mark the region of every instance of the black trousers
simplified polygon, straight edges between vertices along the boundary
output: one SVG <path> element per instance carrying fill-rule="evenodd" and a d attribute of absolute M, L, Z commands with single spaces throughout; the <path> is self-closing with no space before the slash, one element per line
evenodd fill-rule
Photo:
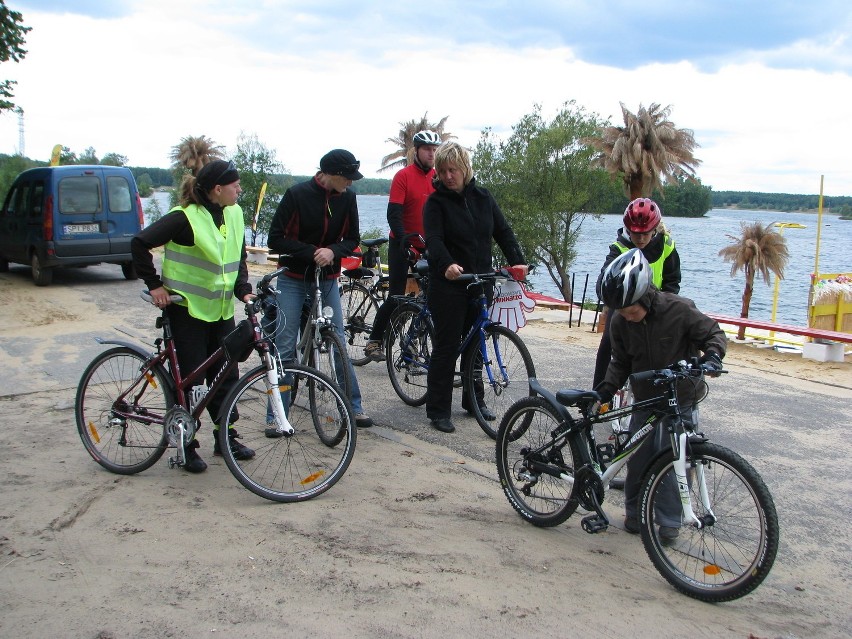
<path fill-rule="evenodd" d="M 398 238 L 390 238 L 388 244 L 388 257 L 389 279 L 388 298 L 377 310 L 372 329 L 368 339 L 378 341 L 382 339 L 392 313 L 397 305 L 390 299 L 391 296 L 404 294 L 408 278 L 408 270 L 409 266 L 407 252 Z"/>
<path fill-rule="evenodd" d="M 473 325 L 480 312 L 479 304 L 471 301 L 480 293 L 476 287 L 469 292 L 464 284 L 454 284 L 438 278 L 431 278 L 429 287 L 428 304 L 435 330 L 435 336 L 427 376 L 427 391 L 426 408 L 427 418 L 433 420 L 451 417 L 452 405 L 453 385 L 459 346 L 463 337 Z M 462 407 L 468 409 L 471 405 L 465 388 L 463 389 Z M 486 286 L 486 294 L 489 301 L 493 295 L 493 289 Z M 481 395 L 481 391 L 477 391 L 477 395 Z"/>
<path fill-rule="evenodd" d="M 610 337 L 610 329 L 613 316 L 616 311 L 608 309 L 606 315 L 604 328 L 597 353 L 593 378 L 592 389 L 595 389 L 604 379 L 611 357 L 612 351 Z"/>
<path fill-rule="evenodd" d="M 223 338 L 235 328 L 234 318 L 209 322 L 192 317 L 185 306 L 170 304 L 167 308 L 177 353 L 181 376 L 185 377 L 199 366 L 218 349 Z M 236 368 L 225 377 L 219 390 L 211 399 L 207 407 L 208 413 L 214 424 L 221 426 L 219 413 L 222 402 L 239 377 L 239 372 Z M 209 367 L 204 376 L 208 386 L 224 364 L 224 360 Z M 199 378 L 194 385 L 203 383 Z"/>

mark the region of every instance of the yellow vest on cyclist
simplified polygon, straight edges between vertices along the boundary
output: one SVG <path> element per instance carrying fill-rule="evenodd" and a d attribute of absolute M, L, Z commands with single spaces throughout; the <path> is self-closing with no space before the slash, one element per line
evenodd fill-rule
<path fill-rule="evenodd" d="M 662 284 L 664 262 L 675 249 L 674 241 L 667 233 L 664 237 L 664 244 L 661 256 L 654 262 L 650 264 L 652 275 L 652 282 L 657 289 L 661 288 Z M 635 247 L 628 247 L 617 241 L 613 243 L 622 254 Z"/>
<path fill-rule="evenodd" d="M 171 210 L 183 210 L 191 226 L 195 240 L 194 246 L 184 246 L 171 241 L 166 244 L 162 268 L 164 286 L 170 290 L 183 296 L 186 300 L 180 304 L 188 307 L 189 314 L 195 318 L 210 322 L 234 317 L 234 288 L 240 264 L 243 241 L 244 221 L 242 209 L 237 204 L 223 208 L 224 224 L 217 228 L 208 210 L 193 203 L 184 208 L 177 207 Z"/>

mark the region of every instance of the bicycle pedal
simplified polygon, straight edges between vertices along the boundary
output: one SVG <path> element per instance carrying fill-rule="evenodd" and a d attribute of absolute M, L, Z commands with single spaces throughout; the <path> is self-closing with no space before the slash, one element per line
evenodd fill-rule
<path fill-rule="evenodd" d="M 596 514 L 592 514 L 585 517 L 581 520 L 581 524 L 584 531 L 591 534 L 594 534 L 606 531 L 608 527 L 609 523 L 607 519 Z"/>

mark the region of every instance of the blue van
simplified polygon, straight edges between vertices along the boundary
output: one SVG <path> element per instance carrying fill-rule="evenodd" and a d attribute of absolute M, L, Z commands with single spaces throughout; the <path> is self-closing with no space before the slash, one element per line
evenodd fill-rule
<path fill-rule="evenodd" d="M 7 195 L 0 211 L 0 272 L 8 271 L 9 263 L 29 264 L 36 285 L 45 286 L 51 284 L 54 268 L 64 266 L 83 266 L 105 263 L 119 264 L 126 279 L 137 279 L 130 250 L 131 239 L 143 226 L 143 210 L 135 181 L 129 168 L 98 165 L 70 165 L 29 169 L 18 175 Z"/>

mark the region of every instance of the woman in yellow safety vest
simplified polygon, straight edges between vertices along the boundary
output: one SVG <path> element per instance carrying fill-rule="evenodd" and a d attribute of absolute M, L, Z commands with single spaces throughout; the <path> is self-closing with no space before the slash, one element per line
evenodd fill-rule
<path fill-rule="evenodd" d="M 180 204 L 163 217 L 141 231 L 132 239 L 131 248 L 137 273 L 147 286 L 156 306 L 167 310 L 175 341 L 180 369 L 185 374 L 194 370 L 219 348 L 222 339 L 235 328 L 234 297 L 247 302 L 252 296 L 252 287 L 248 280 L 244 234 L 245 227 L 242 209 L 237 203 L 241 190 L 238 172 L 232 162 L 214 160 L 204 165 L 196 175 L 187 175 L 181 185 Z M 222 425 L 217 422 L 221 402 L 238 378 L 238 371 L 234 370 L 208 405 L 208 412 L 214 424 L 214 454 L 221 454 L 216 433 Z M 185 471 L 202 473 L 208 466 L 197 453 L 198 441 L 194 438 L 186 448 Z M 229 440 L 236 459 L 251 459 L 255 452 L 238 442 L 238 432 L 228 424 Z M 164 246 L 161 276 L 155 269 L 151 248 Z M 168 297 L 174 293 L 180 294 L 185 300 L 171 304 Z M 208 385 L 217 371 L 207 370 Z"/>
<path fill-rule="evenodd" d="M 652 283 L 656 288 L 666 292 L 679 293 L 681 280 L 680 259 L 672 239 L 665 230 L 659 205 L 649 198 L 637 198 L 627 205 L 623 218 L 623 229 L 618 229 L 616 241 L 611 245 L 599 277 L 598 290 L 600 286 L 600 279 L 609 264 L 617 257 L 633 248 L 639 248 L 651 267 Z M 612 312 L 607 312 L 604 329 L 597 355 L 592 388 L 596 388 L 603 379 L 611 358 L 611 349 L 609 333 Z"/>

